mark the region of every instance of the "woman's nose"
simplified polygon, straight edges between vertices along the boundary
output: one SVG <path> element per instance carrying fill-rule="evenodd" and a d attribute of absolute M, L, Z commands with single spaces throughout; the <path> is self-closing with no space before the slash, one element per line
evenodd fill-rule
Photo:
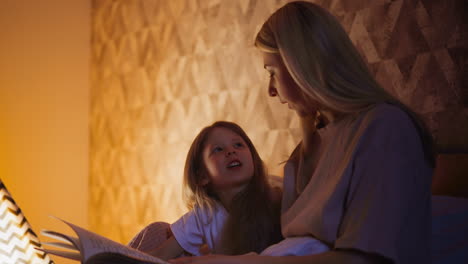
<path fill-rule="evenodd" d="M 268 87 L 268 92 L 269 96 L 273 97 L 277 96 L 277 92 L 276 88 L 274 88 L 271 84 L 271 82 Z"/>
<path fill-rule="evenodd" d="M 234 149 L 229 149 L 228 151 L 227 149 L 226 155 L 229 156 L 236 153 Z"/>

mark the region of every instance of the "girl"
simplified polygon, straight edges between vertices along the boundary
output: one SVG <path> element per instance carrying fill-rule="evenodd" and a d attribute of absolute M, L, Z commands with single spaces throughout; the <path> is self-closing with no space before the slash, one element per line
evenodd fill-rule
<path fill-rule="evenodd" d="M 269 17 L 257 35 L 255 44 L 262 54 L 265 68 L 270 76 L 268 95 L 277 98 L 299 116 L 302 129 L 302 140 L 285 165 L 281 225 L 286 245 L 290 238 L 313 237 L 330 245 L 331 251 L 303 256 L 208 256 L 176 259 L 173 263 L 216 264 L 231 263 L 254 264 L 307 263 L 393 263 L 397 264 L 430 263 L 431 205 L 431 178 L 434 161 L 431 135 L 415 113 L 383 89 L 373 78 L 345 31 L 334 17 L 324 9 L 310 2 L 297 1 L 286 4 Z"/>
<path fill-rule="evenodd" d="M 202 130 L 194 140 L 187 155 L 184 173 L 184 194 L 187 205 L 190 211 L 170 226 L 173 236 L 149 254 L 165 259 L 171 259 L 179 256 L 185 252 L 191 255 L 198 256 L 208 252 L 231 255 L 253 252 L 259 253 L 268 246 L 281 240 L 279 219 L 281 196 L 281 190 L 270 187 L 264 165 L 253 144 L 244 131 L 236 123 L 218 121 Z"/>

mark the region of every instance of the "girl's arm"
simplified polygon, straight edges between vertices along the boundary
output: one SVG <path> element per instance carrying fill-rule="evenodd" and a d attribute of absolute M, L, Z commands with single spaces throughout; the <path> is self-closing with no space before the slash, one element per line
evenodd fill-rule
<path fill-rule="evenodd" d="M 214 255 L 199 257 L 189 257 L 170 260 L 169 262 L 175 264 L 252 264 L 334 264 L 338 263 L 355 264 L 383 264 L 392 263 L 382 257 L 351 250 L 334 250 L 319 254 L 307 256 L 286 256 L 282 257 L 264 256 L 253 255 L 231 256 L 226 256 Z"/>
<path fill-rule="evenodd" d="M 155 256 L 164 260 L 167 260 L 175 258 L 181 256 L 184 250 L 183 249 L 179 244 L 175 238 L 176 237 L 172 236 L 169 238 L 164 242 L 157 248 L 147 253 L 151 255 Z"/>

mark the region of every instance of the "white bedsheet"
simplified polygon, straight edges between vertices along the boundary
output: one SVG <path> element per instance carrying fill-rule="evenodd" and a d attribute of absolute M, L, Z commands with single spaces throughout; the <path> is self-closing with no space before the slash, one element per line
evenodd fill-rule
<path fill-rule="evenodd" d="M 327 245 L 316 239 L 311 237 L 294 237 L 290 238 L 287 238 L 278 243 L 271 246 L 265 249 L 260 255 L 269 256 L 302 256 L 321 253 L 329 250 L 329 247 Z"/>

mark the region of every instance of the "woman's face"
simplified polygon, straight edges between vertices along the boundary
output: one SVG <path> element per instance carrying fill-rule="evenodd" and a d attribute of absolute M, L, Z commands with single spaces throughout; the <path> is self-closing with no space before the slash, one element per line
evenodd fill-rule
<path fill-rule="evenodd" d="M 268 88 L 268 94 L 272 97 L 278 97 L 280 102 L 283 104 L 288 104 L 289 108 L 296 111 L 301 116 L 309 114 L 307 113 L 312 113 L 316 111 L 316 107 L 310 104 L 307 104 L 302 92 L 297 84 L 293 79 L 283 62 L 279 54 L 263 52 L 264 68 L 268 71 L 270 78 Z"/>

